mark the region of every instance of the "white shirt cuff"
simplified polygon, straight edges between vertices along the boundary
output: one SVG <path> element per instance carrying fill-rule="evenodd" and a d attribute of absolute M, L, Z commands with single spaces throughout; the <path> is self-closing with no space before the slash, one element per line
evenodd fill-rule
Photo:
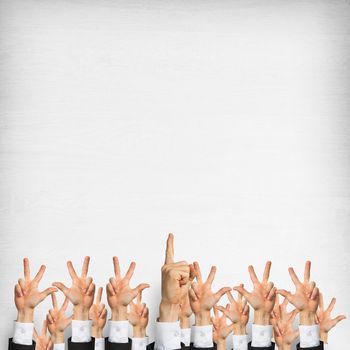
<path fill-rule="evenodd" d="M 253 324 L 252 327 L 252 346 L 255 347 L 269 347 L 271 346 L 272 332 L 272 326 L 270 325 L 265 326 L 263 325 L 259 325 Z"/>
<path fill-rule="evenodd" d="M 182 343 L 186 346 L 190 346 L 191 336 L 191 328 L 180 329 L 180 337 L 181 343 Z"/>
<path fill-rule="evenodd" d="M 205 326 L 192 326 L 193 336 L 193 343 L 194 347 L 199 348 L 206 348 L 213 347 L 213 332 L 212 325 L 209 325 Z"/>
<path fill-rule="evenodd" d="M 63 343 L 58 343 L 53 345 L 53 350 L 65 350 L 65 344 Z"/>
<path fill-rule="evenodd" d="M 313 325 L 309 326 L 303 325 L 299 325 L 300 339 L 300 347 L 302 348 L 315 347 L 320 345 L 320 334 L 319 325 Z"/>
<path fill-rule="evenodd" d="M 123 321 L 109 321 L 109 334 L 108 338 L 111 343 L 128 343 L 128 338 L 129 324 L 127 320 Z"/>
<path fill-rule="evenodd" d="M 91 340 L 91 321 L 89 320 L 85 321 L 79 320 L 72 320 L 72 342 L 77 343 L 90 342 Z"/>
<path fill-rule="evenodd" d="M 146 337 L 142 338 L 132 338 L 132 343 L 131 350 L 146 350 L 146 349 L 148 342 L 148 338 Z"/>
<path fill-rule="evenodd" d="M 15 322 L 14 325 L 14 330 L 13 343 L 24 345 L 32 345 L 32 344 L 34 325 L 33 323 L 25 323 Z"/>
<path fill-rule="evenodd" d="M 247 350 L 248 348 L 248 336 L 246 335 L 233 335 L 233 350 Z"/>
<path fill-rule="evenodd" d="M 95 338 L 95 345 L 94 349 L 97 350 L 105 350 L 105 339 L 103 338 Z"/>
<path fill-rule="evenodd" d="M 155 350 L 172 350 L 181 348 L 180 325 L 179 321 L 177 322 L 156 322 L 155 329 L 155 347 L 154 345 Z"/>

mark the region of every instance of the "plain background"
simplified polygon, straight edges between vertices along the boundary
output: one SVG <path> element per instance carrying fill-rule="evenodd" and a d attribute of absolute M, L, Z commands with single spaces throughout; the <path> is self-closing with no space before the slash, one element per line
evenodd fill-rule
<path fill-rule="evenodd" d="M 29 256 L 34 272 L 42 262 L 48 266 L 41 288 L 57 280 L 70 284 L 65 262 L 70 258 L 79 270 L 84 255 L 91 255 L 91 273 L 98 286 L 104 285 L 112 274 L 112 255 L 119 255 L 124 272 L 131 260 L 138 262 L 132 285 L 148 281 L 153 287 L 143 294 L 151 309 L 149 333 L 151 338 L 159 300 L 160 271 L 167 232 L 175 232 L 176 258 L 201 261 L 205 274 L 214 263 L 218 268 L 214 289 L 244 282 L 251 288 L 246 266 L 253 264 L 260 275 L 267 258 L 273 262 L 271 279 L 280 287 L 293 289 L 286 269 L 292 265 L 300 275 L 306 258 L 313 261 L 312 277 L 324 293 L 327 303 L 333 295 L 338 298 L 334 314 L 350 314 L 349 242 L 350 212 L 350 137 L 349 105 L 350 1 L 194 1 L 64 1 L 2 0 L 1 5 L 1 54 L 0 185 L 1 347 L 5 349 L 16 313 L 13 303 L 13 286 L 22 274 L 22 257 Z M 349 321 L 343 321 L 330 335 L 329 349 L 343 349 L 348 338 Z M 38 326 L 50 303 L 48 299 L 35 313 Z"/>

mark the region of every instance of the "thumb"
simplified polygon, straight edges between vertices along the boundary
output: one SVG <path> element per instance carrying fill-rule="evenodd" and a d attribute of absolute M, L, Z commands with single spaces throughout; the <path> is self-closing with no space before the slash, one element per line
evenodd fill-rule
<path fill-rule="evenodd" d="M 40 296 L 41 300 L 44 300 L 46 297 L 55 292 L 57 292 L 57 288 L 50 287 L 46 289 L 40 293 Z"/>
<path fill-rule="evenodd" d="M 239 286 L 233 287 L 233 290 L 235 290 L 241 294 L 248 302 L 250 298 L 250 293 L 245 289 L 243 285 L 241 285 Z"/>
<path fill-rule="evenodd" d="M 63 283 L 59 282 L 54 282 L 56 283 L 51 284 L 56 287 L 62 292 L 63 292 L 66 297 L 68 296 L 69 288 L 66 287 Z"/>
<path fill-rule="evenodd" d="M 143 284 L 140 284 L 132 290 L 134 297 L 135 297 L 145 289 L 150 287 L 150 285 L 145 283 L 141 283 Z"/>

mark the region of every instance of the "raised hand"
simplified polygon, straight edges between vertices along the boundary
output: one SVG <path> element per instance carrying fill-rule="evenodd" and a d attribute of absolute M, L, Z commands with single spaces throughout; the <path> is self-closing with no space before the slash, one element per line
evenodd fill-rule
<path fill-rule="evenodd" d="M 246 326 L 248 322 L 249 318 L 249 306 L 246 300 L 241 297 L 243 296 L 239 293 L 236 301 L 231 293 L 232 292 L 226 292 L 227 296 L 231 304 L 227 304 L 226 308 L 219 306 L 215 307 L 219 310 L 229 318 L 233 325 L 233 331 L 235 335 L 246 335 Z M 243 285 L 240 286 L 244 287 Z"/>
<path fill-rule="evenodd" d="M 184 329 L 189 328 L 190 328 L 190 318 L 193 312 L 192 311 L 190 304 L 189 293 L 186 293 L 185 295 L 180 302 L 179 321 L 180 319 L 180 328 Z"/>
<path fill-rule="evenodd" d="M 35 349 L 36 350 L 53 350 L 53 343 L 50 336 L 47 335 L 47 320 L 44 320 L 43 323 L 41 335 L 39 335 L 35 329 L 33 334 L 35 342 L 36 342 Z"/>
<path fill-rule="evenodd" d="M 51 335 L 51 339 L 54 344 L 64 343 L 64 332 L 66 328 L 70 325 L 72 320 L 72 316 L 68 317 L 65 316 L 65 312 L 67 308 L 69 301 L 67 297 L 65 299 L 60 309 L 58 307 L 56 295 L 57 294 L 53 293 L 51 295 L 53 308 L 49 310 L 49 312 L 47 315 L 47 325 L 49 332 Z"/>
<path fill-rule="evenodd" d="M 272 282 L 269 282 L 269 278 L 271 266 L 271 262 L 269 260 L 265 266 L 263 277 L 261 281 L 259 281 L 254 270 L 253 266 L 249 265 L 248 269 L 253 286 L 253 292 L 248 292 L 242 284 L 233 288 L 235 290 L 242 294 L 243 296 L 253 308 L 255 310 L 254 315 L 254 324 L 269 325 L 270 321 L 270 315 L 275 303 L 276 295 L 276 288 Z"/>
<path fill-rule="evenodd" d="M 321 292 L 319 295 L 319 307 L 316 316 L 316 321 L 319 325 L 320 329 L 320 339 L 325 343 L 327 343 L 328 339 L 328 335 L 329 331 L 333 328 L 341 321 L 347 318 L 345 315 L 340 315 L 332 319 L 331 316 L 331 312 L 332 312 L 336 302 L 336 298 L 332 298 L 332 299 L 329 305 L 325 311 L 324 309 L 324 305 L 323 296 Z"/>
<path fill-rule="evenodd" d="M 113 261 L 114 267 L 115 277 L 111 277 L 106 287 L 107 293 L 107 300 L 112 312 L 111 320 L 116 321 L 127 320 L 127 307 L 134 298 L 141 292 L 146 288 L 149 288 L 149 284 L 143 283 L 132 289 L 130 286 L 130 281 L 133 275 L 136 265 L 135 261 L 131 263 L 127 272 L 123 278 L 121 275 L 118 257 L 113 257 Z"/>
<path fill-rule="evenodd" d="M 315 282 L 310 282 L 310 278 L 311 262 L 307 261 L 305 265 L 304 274 L 304 280 L 305 281 L 301 282 L 292 267 L 288 269 L 290 276 L 295 286 L 296 290 L 294 294 L 288 291 L 282 289 L 277 291 L 277 293 L 287 298 L 290 303 L 295 306 L 300 313 L 300 325 L 310 325 L 315 324 L 315 318 L 319 300 L 319 291 L 316 286 Z"/>
<path fill-rule="evenodd" d="M 189 292 L 190 298 L 190 302 L 192 310 L 195 315 L 196 325 L 210 325 L 210 311 L 213 307 L 220 299 L 225 293 L 232 289 L 229 287 L 224 287 L 215 293 L 211 289 L 215 276 L 216 272 L 216 267 L 213 265 L 205 282 L 203 282 L 200 268 L 198 262 L 194 262 L 193 266 L 195 275 L 197 282 L 193 282 L 191 288 Z"/>
<path fill-rule="evenodd" d="M 16 307 L 18 311 L 17 322 L 32 323 L 33 321 L 34 310 L 37 305 L 41 302 L 49 295 L 58 290 L 52 287 L 48 288 L 41 292 L 38 290 L 38 286 L 42 278 L 46 268 L 45 265 L 42 265 L 36 275 L 32 280 L 30 274 L 30 267 L 28 258 L 23 258 L 24 272 L 24 279 L 20 278 L 14 289 L 14 299 Z"/>
<path fill-rule="evenodd" d="M 128 315 L 128 319 L 133 328 L 133 337 L 136 338 L 144 338 L 146 335 L 146 329 L 148 324 L 149 316 L 149 310 L 145 303 L 142 303 L 142 294 L 141 292 L 137 295 L 136 299 L 136 303 L 132 301 L 130 304 L 130 311 Z"/>
<path fill-rule="evenodd" d="M 292 343 L 297 339 L 299 335 L 299 331 L 293 328 L 293 322 L 298 312 L 296 309 L 290 312 L 287 311 L 288 300 L 284 299 L 283 303 L 279 305 L 279 300 L 277 296 L 274 309 L 272 313 L 272 317 L 271 321 L 273 325 L 274 333 L 274 338 L 279 350 L 290 350 L 292 347 Z"/>
<path fill-rule="evenodd" d="M 89 310 L 94 300 L 95 286 L 91 277 L 87 277 L 90 259 L 87 255 L 84 260 L 82 270 L 80 278 L 76 272 L 71 261 L 67 261 L 67 267 L 72 280 L 72 285 L 70 288 L 66 287 L 63 283 L 59 282 L 52 283 L 59 289 L 60 289 L 73 305 L 74 306 L 73 313 L 73 319 L 78 320 L 88 320 L 88 316 Z"/>
<path fill-rule="evenodd" d="M 174 236 L 170 233 L 168 237 L 167 242 L 165 262 L 161 270 L 162 275 L 161 290 L 161 301 L 159 309 L 160 314 L 159 319 L 160 322 L 174 322 L 179 320 L 180 304 L 181 302 L 188 292 L 188 285 L 190 278 L 190 269 L 189 265 L 186 261 L 174 262 Z"/>
<path fill-rule="evenodd" d="M 214 307 L 214 317 L 210 318 L 213 325 L 213 339 L 217 346 L 217 350 L 225 350 L 226 348 L 226 339 L 229 334 L 232 333 L 233 329 L 233 324 L 227 325 L 227 318 L 224 312 L 221 317 L 219 314 L 218 308 Z"/>
<path fill-rule="evenodd" d="M 107 318 L 107 310 L 104 305 L 105 304 L 101 303 L 103 289 L 101 286 L 98 290 L 95 302 L 91 307 L 89 311 L 89 319 L 92 320 L 92 336 L 95 338 L 103 338 L 103 330 L 106 324 Z"/>

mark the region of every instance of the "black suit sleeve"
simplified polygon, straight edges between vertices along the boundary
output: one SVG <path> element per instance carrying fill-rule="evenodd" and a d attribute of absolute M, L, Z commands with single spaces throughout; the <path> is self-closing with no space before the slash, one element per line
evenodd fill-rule
<path fill-rule="evenodd" d="M 181 348 L 177 349 L 173 349 L 176 350 L 189 350 L 192 348 L 190 347 L 185 346 L 182 342 L 181 344 Z M 154 350 L 154 348 L 155 342 L 153 342 L 147 345 L 147 350 Z M 212 349 L 211 347 L 210 349 Z"/>
<path fill-rule="evenodd" d="M 35 343 L 33 340 L 32 345 L 24 345 L 13 343 L 13 338 L 11 338 L 10 337 L 9 342 L 8 350 L 35 350 Z"/>
<path fill-rule="evenodd" d="M 215 350 L 217 349 L 217 345 L 214 343 L 213 347 L 204 348 L 200 348 L 194 347 L 193 343 L 190 344 L 190 349 L 193 350 Z"/>
<path fill-rule="evenodd" d="M 115 343 L 109 342 L 108 338 L 106 338 L 105 341 L 105 350 L 131 350 L 131 340 L 130 337 L 128 343 Z"/>
<path fill-rule="evenodd" d="M 94 350 L 95 345 L 94 338 L 89 342 L 80 343 L 76 343 L 71 341 L 71 338 L 69 338 L 68 341 L 68 350 Z"/>
<path fill-rule="evenodd" d="M 300 347 L 300 343 L 298 343 L 297 348 L 297 350 L 324 350 L 324 343 L 322 342 L 320 342 L 320 345 L 315 347 L 303 348 Z"/>
<path fill-rule="evenodd" d="M 254 347 L 251 345 L 251 341 L 248 345 L 248 350 L 274 350 L 275 348 L 275 343 L 272 342 L 270 347 Z"/>

